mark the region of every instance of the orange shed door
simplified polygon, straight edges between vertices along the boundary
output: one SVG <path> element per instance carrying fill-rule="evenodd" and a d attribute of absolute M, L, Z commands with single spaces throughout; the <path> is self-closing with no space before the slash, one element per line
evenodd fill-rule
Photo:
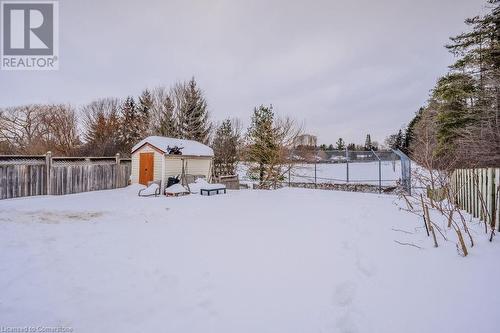
<path fill-rule="evenodd" d="M 154 170 L 154 153 L 140 153 L 139 166 L 139 183 L 145 185 L 147 185 L 148 182 L 153 180 Z"/>

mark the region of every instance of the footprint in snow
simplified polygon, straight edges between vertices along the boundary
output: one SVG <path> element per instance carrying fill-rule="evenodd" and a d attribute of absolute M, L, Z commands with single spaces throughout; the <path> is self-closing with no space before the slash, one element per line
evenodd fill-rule
<path fill-rule="evenodd" d="M 343 241 L 342 244 L 342 249 L 346 250 L 350 250 L 352 249 L 352 245 L 347 241 Z"/>
<path fill-rule="evenodd" d="M 327 312 L 322 314 L 321 319 L 322 323 L 321 332 L 332 332 L 353 333 L 357 333 L 358 329 L 352 314 L 356 314 L 356 310 L 353 308 L 353 304 L 357 291 L 357 283 L 350 281 L 345 281 L 336 285 L 332 297 L 332 308 Z"/>
<path fill-rule="evenodd" d="M 211 284 L 210 279 L 210 273 L 205 271 L 202 275 L 202 280 L 203 282 L 201 286 L 197 288 L 197 292 L 199 296 L 197 303 L 197 308 L 201 309 L 207 313 L 211 316 L 217 316 L 218 312 L 214 309 L 214 305 L 212 300 L 212 296 L 214 288 L 213 284 Z"/>
<path fill-rule="evenodd" d="M 350 281 L 346 281 L 336 286 L 333 298 L 333 300 L 335 304 L 342 307 L 346 307 L 350 305 L 353 301 L 355 296 L 357 287 L 355 283 Z"/>
<path fill-rule="evenodd" d="M 356 266 L 359 271 L 366 277 L 369 278 L 373 276 L 377 273 L 377 266 L 371 263 L 365 259 L 357 252 L 356 253 Z"/>
<path fill-rule="evenodd" d="M 359 332 L 352 317 L 350 313 L 346 313 L 337 319 L 336 324 L 336 325 L 339 330 L 339 332 L 346 333 L 355 333 Z"/>

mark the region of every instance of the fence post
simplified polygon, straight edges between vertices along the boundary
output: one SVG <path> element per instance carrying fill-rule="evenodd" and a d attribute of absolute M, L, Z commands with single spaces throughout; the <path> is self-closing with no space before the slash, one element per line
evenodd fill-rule
<path fill-rule="evenodd" d="M 45 156 L 46 176 L 46 194 L 49 195 L 51 194 L 51 177 L 52 159 L 52 155 L 51 151 L 48 151 Z"/>
<path fill-rule="evenodd" d="M 315 146 L 314 167 L 314 183 L 316 189 L 317 187 L 317 157 L 318 159 L 317 152 L 316 148 Z"/>
<path fill-rule="evenodd" d="M 497 229 L 500 233 L 500 197 L 499 193 L 497 189 L 500 185 L 500 168 L 497 168 L 493 169 L 493 176 L 494 180 L 492 180 L 493 184 L 494 193 L 495 199 L 494 208 L 492 211 L 494 214 L 494 219 L 496 219 L 496 223 L 498 227 Z"/>
<path fill-rule="evenodd" d="M 115 183 L 113 188 L 115 188 L 115 189 L 119 187 L 118 185 L 120 174 L 120 153 L 118 153 L 115 155 L 116 165 L 115 172 L 115 176 L 114 183 Z"/>
<path fill-rule="evenodd" d="M 381 178 L 381 160 L 379 159 L 378 163 L 379 179 L 379 193 L 383 192 L 382 191 Z"/>
<path fill-rule="evenodd" d="M 348 149 L 346 146 L 346 183 L 349 183 L 349 158 Z"/>
<path fill-rule="evenodd" d="M 411 190 L 412 186 L 411 179 L 411 161 L 412 160 L 408 159 L 408 179 L 406 180 L 407 184 L 407 189 L 410 196 L 412 195 Z M 402 163 L 400 166 L 402 167 Z"/>
<path fill-rule="evenodd" d="M 288 187 L 291 187 L 291 168 L 289 165 L 288 174 Z"/>
<path fill-rule="evenodd" d="M 372 154 L 378 159 L 378 163 L 379 183 L 379 193 L 382 193 L 381 176 L 381 160 L 379 156 L 377 155 L 373 149 L 371 149 Z"/>

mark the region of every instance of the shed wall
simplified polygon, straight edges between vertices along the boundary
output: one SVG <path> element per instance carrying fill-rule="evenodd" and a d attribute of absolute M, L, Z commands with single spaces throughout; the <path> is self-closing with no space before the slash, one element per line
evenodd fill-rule
<path fill-rule="evenodd" d="M 146 145 L 141 148 L 133 153 L 131 157 L 132 162 L 131 181 L 133 183 L 139 183 L 139 158 L 140 153 L 154 153 L 154 181 L 161 180 L 161 176 L 162 164 L 163 155 L 149 145 Z"/>
<path fill-rule="evenodd" d="M 186 156 L 184 157 L 186 170 L 186 174 L 193 175 L 204 175 L 208 181 L 210 178 L 210 168 L 212 159 L 211 157 L 201 158 L 191 158 Z M 165 179 L 172 176 L 176 176 L 182 174 L 182 158 L 175 156 L 166 156 L 165 165 Z"/>
<path fill-rule="evenodd" d="M 186 166 L 187 170 L 186 173 L 192 175 L 205 175 L 206 179 L 209 180 L 211 159 L 189 159 L 187 162 Z"/>
<path fill-rule="evenodd" d="M 195 175 L 204 175 L 207 180 L 210 180 L 211 166 L 212 157 L 171 156 L 167 155 L 165 156 L 149 145 L 146 145 L 133 153 L 131 157 L 131 183 L 139 183 L 139 159 L 140 153 L 154 153 L 154 180 L 161 180 L 161 175 L 163 158 L 165 158 L 165 180 L 169 177 L 180 175 L 182 172 L 182 159 L 185 159 L 186 174 Z"/>

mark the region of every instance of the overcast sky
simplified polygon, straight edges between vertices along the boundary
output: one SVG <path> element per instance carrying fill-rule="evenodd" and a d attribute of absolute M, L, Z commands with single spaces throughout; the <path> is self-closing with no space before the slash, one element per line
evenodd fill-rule
<path fill-rule="evenodd" d="M 0 72 L 1 107 L 29 103 L 68 103 L 80 105 L 99 97 L 122 97 L 139 94 L 143 89 L 163 85 L 169 86 L 179 80 L 187 80 L 194 75 L 207 98 L 212 119 L 221 120 L 227 117 L 239 117 L 247 124 L 254 106 L 272 103 L 277 113 L 291 116 L 305 125 L 306 131 L 317 136 L 320 143 L 333 143 L 341 136 L 347 141 L 364 142 L 365 133 L 371 133 L 372 139 L 381 142 L 391 132 L 406 124 L 420 105 L 424 104 L 437 78 L 444 73 L 453 59 L 443 46 L 450 36 L 464 31 L 463 19 L 484 12 L 484 0 L 360 0 L 356 1 L 320 0 L 247 0 L 177 0 L 140 1 L 118 0 L 64 0 L 60 2 L 60 70 L 52 72 Z"/>

